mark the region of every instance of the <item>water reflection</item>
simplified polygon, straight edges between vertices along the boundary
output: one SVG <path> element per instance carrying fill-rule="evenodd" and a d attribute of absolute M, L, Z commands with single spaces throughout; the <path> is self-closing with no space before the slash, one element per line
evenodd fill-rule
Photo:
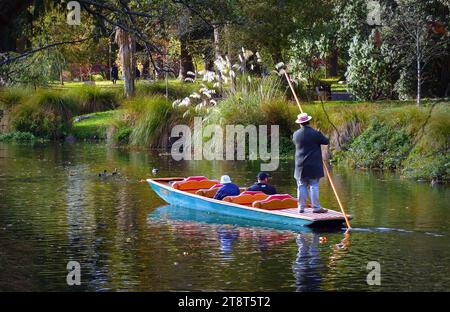
<path fill-rule="evenodd" d="M 222 258 L 225 260 L 229 260 L 233 259 L 232 253 L 233 249 L 233 244 L 238 240 L 240 232 L 235 227 L 219 226 L 217 229 L 218 238 L 220 242 L 220 247 Z"/>
<path fill-rule="evenodd" d="M 286 242 L 295 238 L 295 233 L 291 231 L 282 230 L 274 228 L 267 228 L 265 223 L 261 222 L 228 216 L 217 215 L 189 208 L 170 205 L 166 205 L 157 209 L 148 216 L 148 223 L 156 222 L 166 224 L 176 232 L 188 233 L 195 237 L 201 236 L 202 237 L 217 237 L 220 252 L 222 260 L 229 260 L 233 259 L 233 251 L 240 240 L 252 240 L 260 252 L 266 252 L 275 246 Z M 306 233 L 311 232 L 311 228 L 302 227 L 302 231 Z"/>
<path fill-rule="evenodd" d="M 296 260 L 293 266 L 293 270 L 295 278 L 297 291 L 316 291 L 320 290 L 321 277 L 320 274 L 319 266 L 322 266 L 318 246 L 320 237 L 318 233 L 306 234 L 300 232 L 297 236 L 296 240 L 298 247 L 298 251 Z"/>
<path fill-rule="evenodd" d="M 271 249 L 289 242 L 295 242 L 297 246 L 297 252 L 292 267 L 292 271 L 295 283 L 294 287 L 296 291 L 320 291 L 322 284 L 322 275 L 327 273 L 327 268 L 321 258 L 319 244 L 327 242 L 326 233 L 314 231 L 304 226 L 301 231 L 296 232 L 272 229 L 258 226 L 256 221 L 246 221 L 239 218 L 217 215 L 200 211 L 190 208 L 167 205 L 157 209 L 149 215 L 148 222 L 162 222 L 170 227 L 173 231 L 184 235 L 188 234 L 193 237 L 202 237 L 206 240 L 216 236 L 221 260 L 227 262 L 235 259 L 234 250 L 246 241 L 252 241 L 252 245 L 256 246 L 263 260 L 267 260 L 266 256 Z M 343 257 L 349 249 L 350 233 L 346 231 L 342 240 L 333 246 L 333 250 L 327 261 L 331 272 L 337 261 Z"/>
<path fill-rule="evenodd" d="M 450 236 L 450 188 L 445 186 L 430 188 L 428 184 L 402 180 L 394 174 L 336 168 L 333 174 L 346 208 L 354 217 L 351 238 L 341 232 L 330 233 L 316 232 L 304 227 L 296 229 L 218 215 L 201 213 L 187 209 L 168 206 L 144 183 L 137 182 L 151 176 L 151 168 L 159 168 L 159 176 L 184 176 L 201 174 L 212 178 L 229 173 L 240 186 L 252 184 L 259 167 L 257 162 L 175 162 L 171 158 L 150 153 L 108 148 L 103 145 L 83 144 L 32 147 L 0 144 L 0 266 L 6 269 L 0 272 L 0 290 L 71 290 L 66 283 L 66 264 L 69 259 L 80 261 L 83 268 L 82 287 L 77 290 L 231 290 L 235 291 L 372 290 L 365 281 L 367 261 L 379 261 L 384 269 L 382 290 L 450 290 L 449 252 Z M 291 177 L 292 161 L 284 161 L 273 175 L 273 182 L 281 192 L 295 194 L 295 186 Z M 325 178 L 321 183 L 321 198 L 325 207 L 337 209 L 334 196 Z M 119 168 L 121 178 L 99 179 L 98 172 Z"/>

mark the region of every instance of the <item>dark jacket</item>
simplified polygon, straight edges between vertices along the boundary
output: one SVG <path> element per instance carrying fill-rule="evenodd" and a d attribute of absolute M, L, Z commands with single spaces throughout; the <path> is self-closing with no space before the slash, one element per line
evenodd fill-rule
<path fill-rule="evenodd" d="M 118 80 L 118 67 L 114 65 L 111 68 L 111 79 Z"/>
<path fill-rule="evenodd" d="M 295 167 L 294 176 L 297 180 L 301 178 L 320 178 L 324 176 L 322 160 L 321 145 L 328 145 L 329 141 L 322 133 L 308 126 L 303 126 L 293 134 L 293 141 L 296 147 L 295 156 Z"/>
<path fill-rule="evenodd" d="M 268 184 L 262 183 L 256 183 L 254 184 L 248 188 L 247 187 L 247 191 L 259 191 L 263 192 L 268 195 L 272 195 L 277 193 L 276 188 Z"/>
<path fill-rule="evenodd" d="M 214 197 L 214 199 L 217 199 L 222 200 L 224 197 L 229 196 L 236 196 L 240 194 L 240 190 L 238 186 L 236 184 L 230 183 L 226 183 L 217 191 Z"/>

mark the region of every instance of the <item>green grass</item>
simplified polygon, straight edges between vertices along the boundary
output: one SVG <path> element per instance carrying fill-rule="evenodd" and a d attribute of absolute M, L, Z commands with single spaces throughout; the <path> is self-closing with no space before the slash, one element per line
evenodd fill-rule
<path fill-rule="evenodd" d="M 58 89 L 70 89 L 88 86 L 85 82 L 80 82 L 72 81 L 64 82 L 64 86 L 59 83 L 55 81 L 49 85 L 53 88 Z M 106 80 L 104 81 L 95 81 L 95 86 L 103 88 L 107 88 L 122 89 L 123 87 L 123 81 L 119 80 L 116 85 L 113 85 L 111 81 Z"/>
<path fill-rule="evenodd" d="M 87 140 L 94 139 L 106 139 L 106 135 L 108 128 L 112 126 L 112 121 L 118 113 L 119 115 L 121 110 L 109 110 L 111 111 L 99 112 L 90 114 L 87 116 L 92 116 L 93 118 L 84 119 L 79 122 L 74 122 L 71 133 L 73 135 L 78 139 L 83 139 Z"/>

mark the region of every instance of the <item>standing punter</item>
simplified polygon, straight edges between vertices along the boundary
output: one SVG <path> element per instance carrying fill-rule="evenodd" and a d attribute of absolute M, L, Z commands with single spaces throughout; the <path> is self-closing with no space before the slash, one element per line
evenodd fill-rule
<path fill-rule="evenodd" d="M 321 148 L 321 145 L 328 145 L 329 141 L 322 133 L 309 126 L 309 122 L 313 118 L 305 113 L 300 113 L 297 118 L 296 122 L 302 127 L 293 134 L 293 141 L 296 147 L 295 156 L 295 169 L 294 176 L 297 181 L 298 189 L 299 212 L 303 213 L 305 208 L 308 195 L 308 186 L 311 203 L 314 213 L 326 213 L 327 209 L 321 208 L 319 201 L 319 179 L 324 176 Z"/>

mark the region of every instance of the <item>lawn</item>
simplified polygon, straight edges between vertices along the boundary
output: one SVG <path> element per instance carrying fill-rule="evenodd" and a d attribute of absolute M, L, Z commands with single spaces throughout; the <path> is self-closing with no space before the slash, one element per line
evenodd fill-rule
<path fill-rule="evenodd" d="M 83 116 L 89 116 L 93 118 L 84 119 L 78 122 L 73 122 L 72 134 L 79 139 L 106 139 L 106 131 L 111 125 L 111 121 L 120 110 L 109 110 L 111 111 L 100 112 L 88 114 Z"/>

